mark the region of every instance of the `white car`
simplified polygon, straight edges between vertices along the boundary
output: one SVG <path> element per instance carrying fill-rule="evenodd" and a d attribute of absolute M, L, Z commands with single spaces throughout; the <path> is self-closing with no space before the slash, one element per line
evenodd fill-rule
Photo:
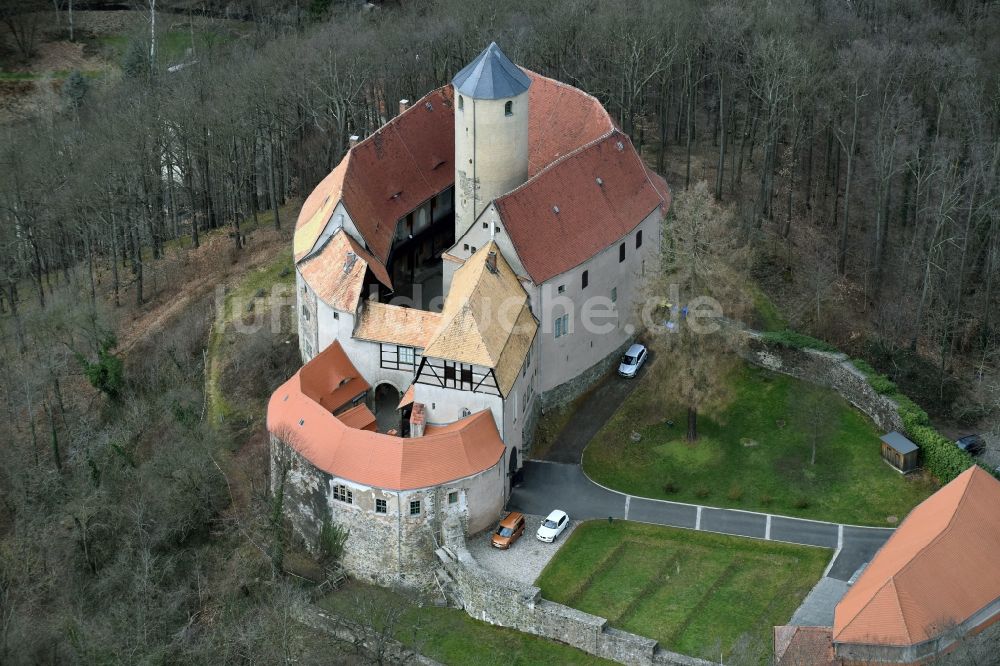
<path fill-rule="evenodd" d="M 542 523 L 536 534 L 537 539 L 544 542 L 551 543 L 565 530 L 569 523 L 569 516 L 563 511 L 554 509 Z"/>
<path fill-rule="evenodd" d="M 632 344 L 624 355 L 618 370 L 619 375 L 626 377 L 634 377 L 647 358 L 648 354 L 646 347 L 640 344 Z"/>

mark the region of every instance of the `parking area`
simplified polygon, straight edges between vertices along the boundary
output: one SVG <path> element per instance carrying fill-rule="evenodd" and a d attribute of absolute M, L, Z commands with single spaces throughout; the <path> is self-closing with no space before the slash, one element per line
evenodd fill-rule
<path fill-rule="evenodd" d="M 537 515 L 526 515 L 526 526 L 524 534 L 507 550 L 500 550 L 490 546 L 490 540 L 494 527 L 489 530 L 470 537 L 467 541 L 468 550 L 482 567 L 500 576 L 508 578 L 524 584 L 533 584 L 545 566 L 565 542 L 578 525 L 578 521 L 571 521 L 569 525 L 554 543 L 544 543 L 534 537 L 544 517 Z"/>

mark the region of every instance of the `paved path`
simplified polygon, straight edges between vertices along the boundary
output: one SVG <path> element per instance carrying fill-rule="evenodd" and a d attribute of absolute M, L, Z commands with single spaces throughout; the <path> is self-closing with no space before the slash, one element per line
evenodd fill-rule
<path fill-rule="evenodd" d="M 835 549 L 835 555 L 825 575 L 841 581 L 848 581 L 857 570 L 868 561 L 892 533 L 893 529 L 860 527 L 732 509 L 724 509 L 637 497 L 602 487 L 590 480 L 583 472 L 579 464 L 564 464 L 540 461 L 527 461 L 524 466 L 523 481 L 512 490 L 508 508 L 530 514 L 545 515 L 554 508 L 564 509 L 573 520 L 620 518 L 655 524 Z"/>

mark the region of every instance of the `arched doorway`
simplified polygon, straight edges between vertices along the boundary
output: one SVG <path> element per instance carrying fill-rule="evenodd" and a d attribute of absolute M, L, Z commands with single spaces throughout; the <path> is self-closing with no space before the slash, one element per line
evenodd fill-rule
<path fill-rule="evenodd" d="M 373 399 L 373 411 L 376 417 L 378 432 L 385 433 L 393 429 L 401 433 L 401 421 L 398 406 L 402 396 L 398 389 L 389 383 L 381 383 L 376 386 Z"/>

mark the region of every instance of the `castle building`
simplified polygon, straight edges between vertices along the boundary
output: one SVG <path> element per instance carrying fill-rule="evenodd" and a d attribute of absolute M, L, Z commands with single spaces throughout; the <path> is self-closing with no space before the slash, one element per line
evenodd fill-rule
<path fill-rule="evenodd" d="M 399 114 L 364 140 L 355 140 L 342 162 L 313 190 L 300 211 L 293 242 L 302 369 L 273 395 L 267 411 L 274 463 L 288 452 L 294 464 L 279 468 L 288 475 L 295 529 L 311 540 L 325 519 L 352 526 L 346 562 L 372 580 L 398 580 L 430 560 L 440 520 L 453 513 L 470 534 L 485 528 L 500 515 L 542 409 L 571 400 L 600 376 L 634 338 L 643 275 L 659 266 L 661 224 L 671 197 L 665 181 L 646 167 L 631 143 L 596 99 L 577 89 L 515 66 L 494 42 L 447 84 L 412 104 L 401 102 Z"/>

